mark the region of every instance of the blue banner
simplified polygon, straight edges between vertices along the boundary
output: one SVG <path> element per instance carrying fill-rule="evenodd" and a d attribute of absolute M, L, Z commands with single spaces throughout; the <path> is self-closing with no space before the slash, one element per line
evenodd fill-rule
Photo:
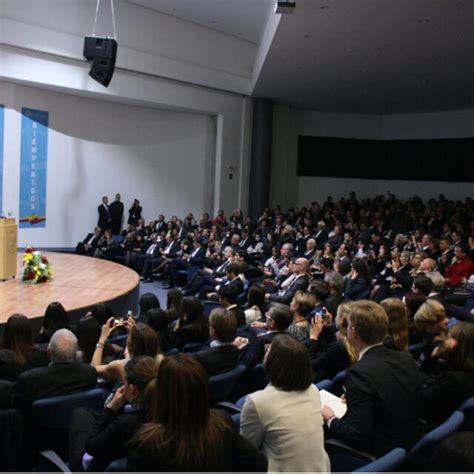
<path fill-rule="evenodd" d="M 3 179 L 4 157 L 4 105 L 0 105 L 0 216 L 3 215 Z"/>
<path fill-rule="evenodd" d="M 20 228 L 35 228 L 46 227 L 46 201 L 47 179 L 47 156 L 48 134 L 48 112 L 34 109 L 22 108 L 22 114 L 21 137 L 21 159 L 20 182 Z"/>

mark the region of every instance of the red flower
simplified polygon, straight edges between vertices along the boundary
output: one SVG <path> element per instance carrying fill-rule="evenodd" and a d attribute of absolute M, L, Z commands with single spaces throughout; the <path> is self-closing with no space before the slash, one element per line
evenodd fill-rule
<path fill-rule="evenodd" d="M 46 256 L 43 256 L 42 259 L 43 264 L 44 263 L 48 263 L 48 260 Z"/>
<path fill-rule="evenodd" d="M 29 272 L 27 275 L 27 279 L 30 280 L 34 279 L 35 275 L 35 273 L 33 272 Z"/>
<path fill-rule="evenodd" d="M 29 247 L 25 249 L 25 253 L 33 253 L 34 249 L 31 247 Z"/>
<path fill-rule="evenodd" d="M 47 282 L 47 278 L 46 276 L 42 276 L 38 281 L 40 283 Z"/>

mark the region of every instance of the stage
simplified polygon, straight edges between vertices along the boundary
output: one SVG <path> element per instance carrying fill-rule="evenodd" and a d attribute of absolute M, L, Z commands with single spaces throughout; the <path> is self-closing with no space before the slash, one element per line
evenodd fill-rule
<path fill-rule="evenodd" d="M 115 313 L 120 316 L 124 316 L 127 310 L 131 309 L 135 312 L 138 306 L 139 288 L 139 277 L 136 272 L 125 266 L 106 260 L 72 254 L 51 252 L 42 252 L 53 265 L 54 277 L 51 282 L 33 285 L 21 281 L 23 271 L 22 254 L 18 254 L 17 274 L 15 278 L 0 283 L 0 325 L 4 324 L 11 314 L 20 313 L 35 320 L 35 329 L 49 303 L 57 301 L 63 304 L 69 315 L 72 323 L 77 322 L 92 305 L 105 302 L 109 304 Z"/>

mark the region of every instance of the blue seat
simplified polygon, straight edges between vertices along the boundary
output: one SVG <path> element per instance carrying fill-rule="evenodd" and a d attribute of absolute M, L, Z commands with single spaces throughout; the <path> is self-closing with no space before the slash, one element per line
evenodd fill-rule
<path fill-rule="evenodd" d="M 222 401 L 227 400 L 232 390 L 241 376 L 246 370 L 246 366 L 237 366 L 236 368 L 228 372 L 216 375 L 209 378 L 209 389 L 212 403 L 217 403 Z"/>
<path fill-rule="evenodd" d="M 203 302 L 203 306 L 204 314 L 208 317 L 213 309 L 222 307 L 221 303 L 213 301 L 207 300 Z"/>
<path fill-rule="evenodd" d="M 187 343 L 189 344 L 185 344 L 181 350 L 181 352 L 188 353 L 192 353 L 200 351 L 204 346 L 204 344 L 200 343 Z"/>
<path fill-rule="evenodd" d="M 474 431 L 474 397 L 471 397 L 462 404 L 459 409 L 464 415 L 464 421 L 462 427 L 462 431 Z"/>
<path fill-rule="evenodd" d="M 324 379 L 316 383 L 315 384 L 319 391 L 320 390 L 324 390 L 328 391 L 332 384 L 332 381 L 328 379 Z"/>
<path fill-rule="evenodd" d="M 109 391 L 102 388 L 96 388 L 89 390 L 67 395 L 56 396 L 37 400 L 33 402 L 27 416 L 27 425 L 33 428 L 32 449 L 34 451 L 41 449 L 54 449 L 60 456 L 65 457 L 67 444 L 69 425 L 72 414 L 75 409 L 81 407 L 101 411 L 108 395 Z"/>
<path fill-rule="evenodd" d="M 179 351 L 177 348 L 173 348 L 171 349 L 165 353 L 165 356 L 169 356 L 174 355 L 180 352 Z"/>
<path fill-rule="evenodd" d="M 443 424 L 424 435 L 422 439 L 409 451 L 407 459 L 407 465 L 409 470 L 418 471 L 422 471 L 428 463 L 436 445 L 452 434 L 458 431 L 461 427 L 464 421 L 464 414 L 460 411 L 455 411 Z"/>
<path fill-rule="evenodd" d="M 406 451 L 402 448 L 396 448 L 391 451 L 380 458 L 372 462 L 357 469 L 352 472 L 390 472 L 401 471 L 403 467 L 407 457 Z"/>
<path fill-rule="evenodd" d="M 339 440 L 330 438 L 325 440 L 325 450 L 329 457 L 331 465 L 331 472 L 350 472 L 363 467 L 376 460 L 375 457 L 369 453 L 356 450 L 347 444 Z"/>
<path fill-rule="evenodd" d="M 339 372 L 332 380 L 331 385 L 327 390 L 337 396 L 341 396 L 344 392 L 344 388 L 343 388 L 345 381 L 347 370 L 346 370 Z"/>
<path fill-rule="evenodd" d="M 124 236 L 120 235 L 114 235 L 113 238 L 113 243 L 118 245 L 122 243 L 124 239 Z"/>
<path fill-rule="evenodd" d="M 424 342 L 420 342 L 422 343 L 413 344 L 409 346 L 409 352 L 411 355 L 415 360 L 419 360 L 421 354 L 426 344 Z"/>
<path fill-rule="evenodd" d="M 107 466 L 104 472 L 126 472 L 127 470 L 127 458 L 123 458 L 118 460 L 114 461 Z"/>

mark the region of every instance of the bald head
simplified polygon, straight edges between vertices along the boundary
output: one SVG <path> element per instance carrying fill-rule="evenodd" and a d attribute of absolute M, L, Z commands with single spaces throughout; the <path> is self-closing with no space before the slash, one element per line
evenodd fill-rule
<path fill-rule="evenodd" d="M 52 336 L 48 347 L 50 358 L 52 362 L 61 362 L 66 363 L 75 361 L 78 348 L 77 338 L 69 329 L 58 329 Z"/>
<path fill-rule="evenodd" d="M 418 272 L 428 273 L 434 271 L 437 265 L 436 261 L 430 258 L 426 258 L 421 261 Z"/>
<path fill-rule="evenodd" d="M 309 263 L 308 259 L 304 258 L 298 258 L 294 263 L 294 273 L 298 275 L 303 274 L 307 272 L 309 267 Z"/>

